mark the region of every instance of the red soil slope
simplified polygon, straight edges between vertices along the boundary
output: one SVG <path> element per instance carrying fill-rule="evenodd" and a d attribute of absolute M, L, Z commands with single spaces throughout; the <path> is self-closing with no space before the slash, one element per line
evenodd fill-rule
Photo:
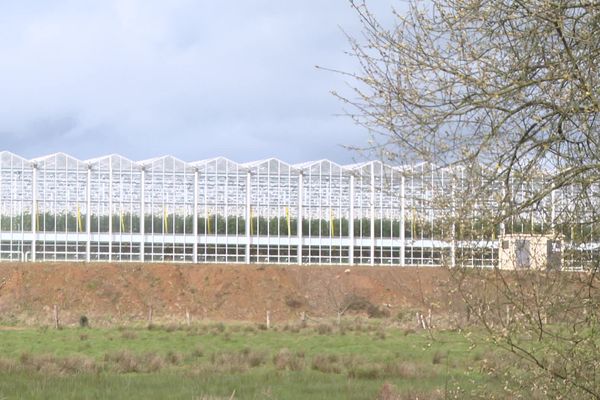
<path fill-rule="evenodd" d="M 61 322 L 75 325 L 81 315 L 86 315 L 94 325 L 145 322 L 151 306 L 155 322 L 183 322 L 187 311 L 194 320 L 203 319 L 222 321 L 264 321 L 267 309 L 274 323 L 298 319 L 302 312 L 314 317 L 334 317 L 338 306 L 349 295 L 360 296 L 395 315 L 403 310 L 445 310 L 449 302 L 446 291 L 449 273 L 440 268 L 342 267 L 231 265 L 122 264 L 46 263 L 0 263 L 0 323 L 35 324 L 51 324 L 53 305 L 59 306 Z"/>

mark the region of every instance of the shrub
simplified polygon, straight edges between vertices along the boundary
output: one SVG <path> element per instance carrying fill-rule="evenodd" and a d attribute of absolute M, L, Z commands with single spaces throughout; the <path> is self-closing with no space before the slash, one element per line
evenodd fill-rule
<path fill-rule="evenodd" d="M 4 358 L 0 358 L 0 373 L 10 373 L 17 370 L 19 366 L 18 361 L 11 359 Z"/>
<path fill-rule="evenodd" d="M 250 367 L 257 367 L 265 363 L 267 358 L 267 354 L 266 352 L 258 351 L 251 351 L 246 355 L 247 362 Z"/>
<path fill-rule="evenodd" d="M 248 333 L 256 333 L 257 331 L 257 329 L 253 326 L 249 325 L 244 327 L 243 332 Z M 265 328 L 266 330 L 266 325 Z"/>
<path fill-rule="evenodd" d="M 413 379 L 419 377 L 423 374 L 422 372 L 414 362 L 404 361 L 392 361 L 384 364 L 382 373 L 387 377 L 392 378 L 409 379 Z"/>
<path fill-rule="evenodd" d="M 356 364 L 352 368 L 348 370 L 348 377 L 358 379 L 367 379 L 371 380 L 378 379 L 382 374 L 382 366 L 378 364 L 372 364 L 366 363 L 368 364 Z"/>
<path fill-rule="evenodd" d="M 123 331 L 121 335 L 122 338 L 125 339 L 132 340 L 137 338 L 137 334 L 135 332 L 129 331 Z"/>
<path fill-rule="evenodd" d="M 149 353 L 145 355 L 144 360 L 145 371 L 148 372 L 158 372 L 164 368 L 165 363 L 162 357 L 155 353 Z"/>
<path fill-rule="evenodd" d="M 203 357 L 204 353 L 204 349 L 202 347 L 198 346 L 192 352 L 192 357 L 197 358 Z"/>
<path fill-rule="evenodd" d="M 267 330 L 267 328 L 266 324 L 262 323 L 258 323 L 260 324 L 257 324 L 257 328 L 260 330 Z"/>
<path fill-rule="evenodd" d="M 384 340 L 386 339 L 386 335 L 385 331 L 381 330 L 380 330 L 375 333 L 375 338 L 377 339 Z"/>
<path fill-rule="evenodd" d="M 338 363 L 339 357 L 335 355 L 318 355 L 313 358 L 311 365 L 311 369 L 319 371 L 325 373 L 333 373 L 338 374 L 342 372 L 342 368 Z"/>
<path fill-rule="evenodd" d="M 332 329 L 331 325 L 323 323 L 320 323 L 316 328 L 317 333 L 321 335 L 324 335 L 332 333 Z"/>
<path fill-rule="evenodd" d="M 433 356 L 432 361 L 433 364 L 439 364 L 447 357 L 442 352 L 438 351 L 436 351 Z"/>
<path fill-rule="evenodd" d="M 386 318 L 390 316 L 390 313 L 388 309 L 382 308 L 373 304 L 369 304 L 366 310 L 369 317 L 370 318 Z"/>
<path fill-rule="evenodd" d="M 304 355 L 299 353 L 292 354 L 290 350 L 286 348 L 282 348 L 273 358 L 273 363 L 278 370 L 282 370 L 299 371 L 304 368 Z"/>
<path fill-rule="evenodd" d="M 344 309 L 355 311 L 365 311 L 371 304 L 369 300 L 363 297 L 359 296 L 355 294 L 349 294 L 345 296 L 342 302 L 343 308 Z"/>
<path fill-rule="evenodd" d="M 87 316 L 85 315 L 81 315 L 79 319 L 79 326 L 82 328 L 88 328 L 89 326 L 89 320 Z"/>
<path fill-rule="evenodd" d="M 105 355 L 105 361 L 112 362 L 115 368 L 118 372 L 124 373 L 141 372 L 141 365 L 140 361 L 137 356 L 128 350 L 122 350 L 115 353 Z"/>
<path fill-rule="evenodd" d="M 303 299 L 297 296 L 293 295 L 287 295 L 285 298 L 285 303 L 289 308 L 296 309 L 302 307 L 304 303 Z"/>
<path fill-rule="evenodd" d="M 170 364 L 174 365 L 178 365 L 182 362 L 183 358 L 183 357 L 180 352 L 169 351 L 166 356 L 166 359 Z"/>

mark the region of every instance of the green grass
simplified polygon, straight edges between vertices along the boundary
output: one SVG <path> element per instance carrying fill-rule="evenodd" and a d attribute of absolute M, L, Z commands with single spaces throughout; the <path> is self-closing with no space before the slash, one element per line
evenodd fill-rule
<path fill-rule="evenodd" d="M 145 399 L 196 399 L 229 398 L 235 390 L 235 399 L 333 399 L 373 399 L 386 381 L 402 392 L 413 390 L 428 394 L 433 398 L 442 398 L 446 390 L 456 391 L 459 386 L 464 393 L 478 386 L 498 387 L 501 382 L 484 372 L 481 349 L 470 350 L 470 343 L 456 332 L 435 332 L 433 341 L 426 332 L 408 333 L 397 328 L 348 323 L 346 330 L 332 329 L 331 333 L 319 334 L 314 327 L 262 331 L 251 325 L 206 324 L 189 327 L 178 327 L 91 329 L 67 328 L 62 330 L 44 329 L 0 330 L 0 399 L 24 398 L 39 399 L 98 399 L 102 398 Z"/>

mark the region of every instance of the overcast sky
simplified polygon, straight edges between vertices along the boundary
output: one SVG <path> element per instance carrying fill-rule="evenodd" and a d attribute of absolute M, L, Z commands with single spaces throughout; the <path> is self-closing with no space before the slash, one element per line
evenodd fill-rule
<path fill-rule="evenodd" d="M 222 155 L 241 162 L 270 157 L 296 162 L 325 158 L 345 163 L 358 157 L 341 146 L 367 143 L 368 133 L 341 115 L 344 107 L 328 92 L 345 88 L 342 76 L 315 69 L 315 65 L 351 71 L 357 68 L 355 61 L 344 53 L 350 48 L 340 28 L 352 34 L 360 34 L 359 21 L 346 0 L 261 1 L 155 0 L 20 0 L 0 2 L 0 148 L 29 158 L 62 151 L 84 159 L 115 152 L 136 160 L 168 154 L 190 161 Z M 377 10 L 389 15 L 389 1 L 378 1 Z"/>

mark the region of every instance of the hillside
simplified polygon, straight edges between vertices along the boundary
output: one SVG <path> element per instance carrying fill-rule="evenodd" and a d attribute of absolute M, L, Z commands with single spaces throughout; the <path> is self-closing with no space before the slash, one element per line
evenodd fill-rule
<path fill-rule="evenodd" d="M 122 264 L 111 263 L 0 263 L 0 323 L 7 324 L 46 325 L 52 323 L 53 308 L 55 304 L 59 307 L 61 323 L 76 325 L 81 315 L 87 315 L 92 324 L 99 325 L 146 322 L 151 307 L 154 322 L 185 322 L 187 311 L 193 320 L 264 322 L 267 309 L 274 324 L 298 319 L 304 311 L 309 317 L 335 317 L 339 305 L 351 298 L 365 299 L 393 317 L 403 312 L 432 309 L 436 312 L 445 309 L 449 303 L 445 289 L 449 278 L 448 271 L 438 268 L 340 267 L 233 265 Z"/>

